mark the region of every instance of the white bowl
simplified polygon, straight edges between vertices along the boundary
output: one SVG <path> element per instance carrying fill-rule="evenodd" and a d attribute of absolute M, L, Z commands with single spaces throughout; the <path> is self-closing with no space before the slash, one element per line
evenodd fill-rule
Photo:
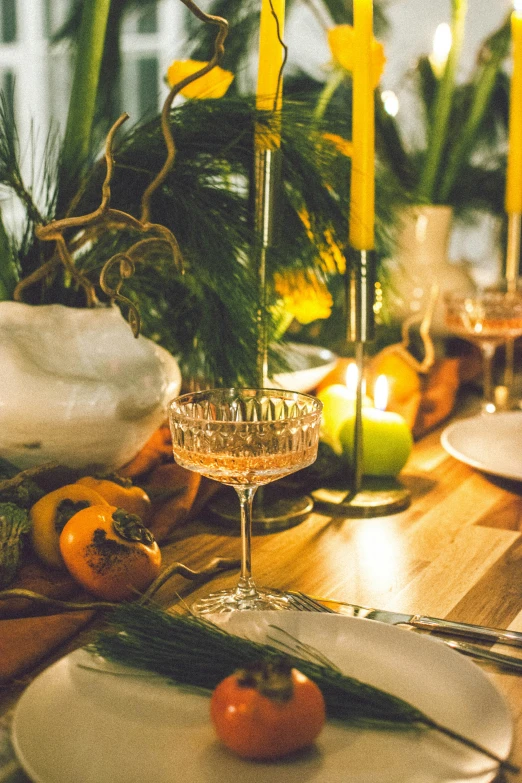
<path fill-rule="evenodd" d="M 279 348 L 288 365 L 288 370 L 274 375 L 272 380 L 277 387 L 303 393 L 313 391 L 323 379 L 336 365 L 338 357 L 332 351 L 318 346 L 291 342 L 282 344 Z"/>

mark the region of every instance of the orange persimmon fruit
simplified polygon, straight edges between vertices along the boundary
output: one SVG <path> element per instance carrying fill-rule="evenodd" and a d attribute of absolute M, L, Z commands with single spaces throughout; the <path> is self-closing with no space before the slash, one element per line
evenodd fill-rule
<path fill-rule="evenodd" d="M 257 760 L 277 759 L 311 745 L 319 734 L 325 722 L 325 705 L 323 696 L 317 684 L 282 660 L 262 662 L 237 671 L 219 683 L 211 695 L 210 710 L 211 719 L 218 737 L 225 746 L 240 757 Z"/>
<path fill-rule="evenodd" d="M 32 522 L 31 535 L 32 546 L 39 559 L 49 567 L 57 569 L 64 569 L 64 563 L 60 552 L 59 541 L 60 535 L 65 525 L 71 517 L 81 510 L 96 505 L 109 505 L 101 495 L 92 488 L 75 484 L 69 484 L 43 495 L 30 509 L 30 517 Z"/>
<path fill-rule="evenodd" d="M 140 487 L 132 484 L 130 480 L 126 479 L 122 479 L 121 483 L 113 480 L 86 476 L 77 480 L 77 484 L 85 486 L 95 490 L 100 495 L 111 505 L 121 508 L 140 517 L 146 524 L 150 519 L 152 507 L 151 501 L 146 491 Z"/>
<path fill-rule="evenodd" d="M 129 600 L 136 597 L 147 588 L 158 575 L 161 567 L 161 553 L 152 533 L 143 525 L 140 518 L 114 506 L 100 505 L 82 510 L 71 518 L 62 531 L 59 542 L 62 558 L 71 575 L 90 592 L 102 599 L 112 601 Z"/>

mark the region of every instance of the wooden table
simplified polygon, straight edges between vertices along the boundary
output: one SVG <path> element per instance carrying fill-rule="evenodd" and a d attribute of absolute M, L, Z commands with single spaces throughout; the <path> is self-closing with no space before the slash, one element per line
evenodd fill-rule
<path fill-rule="evenodd" d="M 413 494 L 409 509 L 390 516 L 370 519 L 351 519 L 314 512 L 303 523 L 282 532 L 253 536 L 253 564 L 256 581 L 283 589 L 296 588 L 315 595 L 396 610 L 425 614 L 522 631 L 522 484 L 492 479 L 448 456 L 440 445 L 440 428 L 417 443 L 401 479 Z M 237 532 L 201 520 L 179 528 L 164 551 L 167 562 L 179 560 L 197 569 L 214 556 L 238 557 L 239 539 Z M 515 724 L 515 741 L 511 760 L 522 767 L 522 675 L 501 672 L 489 664 L 479 664 L 507 698 Z M 186 598 L 209 592 L 208 584 L 197 588 L 176 576 L 160 593 L 165 605 L 176 600 L 176 591 Z M 9 688 L 0 696 L 0 713 L 10 708 L 33 674 Z M 238 575 L 226 574 L 212 582 L 212 589 L 233 585 Z M 85 634 L 54 656 L 53 660 L 89 638 Z M 505 781 L 522 781 L 522 774 L 505 776 Z"/>

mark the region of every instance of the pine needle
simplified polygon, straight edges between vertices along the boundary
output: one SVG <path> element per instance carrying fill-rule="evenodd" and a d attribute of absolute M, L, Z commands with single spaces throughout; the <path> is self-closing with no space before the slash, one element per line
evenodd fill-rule
<path fill-rule="evenodd" d="M 282 658 L 316 682 L 323 693 L 329 718 L 345 721 L 349 725 L 377 729 L 402 730 L 435 730 L 490 758 L 506 770 L 515 771 L 516 767 L 471 740 L 437 723 L 404 700 L 344 674 L 309 647 L 297 646 L 298 652 L 286 652 L 288 643 L 286 634 L 282 651 L 276 644 L 263 644 L 233 635 L 210 622 L 191 615 L 171 614 L 160 609 L 128 603 L 120 605 L 108 619 L 110 630 L 101 633 L 89 649 L 112 662 L 155 673 L 181 685 L 213 690 L 220 681 L 238 669 L 262 658 Z"/>

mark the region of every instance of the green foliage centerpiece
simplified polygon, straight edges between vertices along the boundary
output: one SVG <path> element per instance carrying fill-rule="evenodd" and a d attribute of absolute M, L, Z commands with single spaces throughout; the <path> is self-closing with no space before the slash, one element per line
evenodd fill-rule
<path fill-rule="evenodd" d="M 100 302 L 124 296 L 123 311 L 139 307 L 143 332 L 179 358 L 185 376 L 220 385 L 252 384 L 256 363 L 256 282 L 248 259 L 256 240 L 250 200 L 254 139 L 263 121 L 250 98 L 234 97 L 215 100 L 188 100 L 173 109 L 167 101 L 163 117 L 137 123 L 126 135 L 111 140 L 111 177 L 107 182 L 107 159 L 96 159 L 98 132 L 95 107 L 102 54 L 98 45 L 106 33 L 109 0 L 89 0 L 84 4 L 70 108 L 63 144 L 56 136 L 50 136 L 42 181 L 26 184 L 21 173 L 19 144 L 11 99 L 3 96 L 0 138 L 0 182 L 23 204 L 23 231 L 11 234 L 0 224 L 0 263 L 1 295 L 34 305 L 58 303 L 71 307 L 83 307 Z M 331 249 L 341 246 L 347 232 L 344 202 L 350 167 L 335 145 L 310 125 L 308 105 L 297 102 L 286 105 L 281 127 L 283 164 L 280 212 L 286 228 L 267 269 L 268 300 L 275 302 L 274 276 L 291 268 L 323 277 L 332 274 Z M 110 184 L 110 213 L 127 213 L 124 225 L 114 220 L 84 220 L 100 210 L 100 194 Z M 119 271 L 100 288 L 100 275 L 108 259 L 117 257 L 123 263 Z M 143 224 L 161 226 L 164 235 L 174 238 L 168 244 L 143 235 Z M 188 0 L 184 3 L 203 21 L 210 21 Z M 183 269 L 171 262 L 174 247 L 183 261 Z M 165 164 L 166 125 L 172 146 Z M 139 243 L 129 263 L 120 256 Z M 141 194 L 148 193 L 145 224 Z M 56 263 L 58 258 L 65 247 L 68 263 Z M 268 326 L 271 335 L 277 326 L 275 318 Z"/>

